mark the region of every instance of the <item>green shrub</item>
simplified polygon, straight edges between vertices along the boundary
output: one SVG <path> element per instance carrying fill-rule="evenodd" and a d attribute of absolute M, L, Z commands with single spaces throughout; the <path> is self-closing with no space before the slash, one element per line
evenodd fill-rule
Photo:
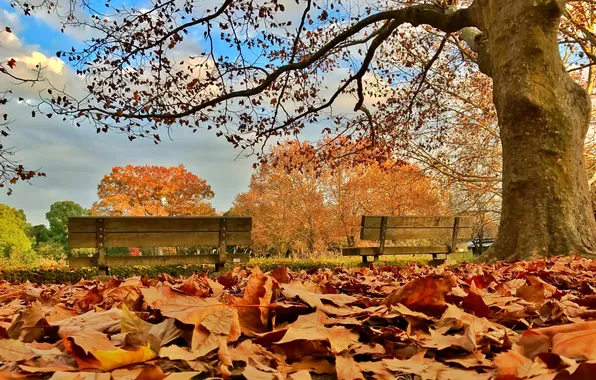
<path fill-rule="evenodd" d="M 34 250 L 30 248 L 26 248 L 22 249 L 12 246 L 8 247 L 4 247 L 1 251 L 2 255 L 1 254 L 0 266 L 23 266 L 30 265 L 34 264 L 37 258 L 37 254 Z"/>
<path fill-rule="evenodd" d="M 66 251 L 64 248 L 63 244 L 56 242 L 48 242 L 44 243 L 39 243 L 36 248 L 37 255 L 42 258 L 55 259 L 61 259 L 67 257 Z"/>
<path fill-rule="evenodd" d="M 0 279 L 12 282 L 23 282 L 27 280 L 34 283 L 75 283 L 83 279 L 93 278 L 99 274 L 97 268 L 86 268 L 76 269 L 68 267 L 64 261 L 58 261 L 47 259 L 38 259 L 35 265 L 25 265 L 15 266 L 6 261 L 0 261 Z M 278 258 L 274 259 L 259 258 L 242 265 L 250 268 L 258 265 L 262 271 L 266 272 L 284 265 L 289 269 L 295 271 L 325 268 L 333 268 L 342 267 L 351 268 L 359 266 L 362 262 L 360 257 L 341 257 L 337 258 L 305 259 Z M 123 279 L 135 276 L 147 276 L 155 279 L 160 273 L 166 273 L 175 278 L 187 277 L 195 273 L 208 273 L 214 271 L 214 265 L 173 265 L 169 266 L 144 266 L 116 267 L 110 269 L 110 275 Z M 430 255 L 411 255 L 407 256 L 383 256 L 380 266 L 402 266 L 410 264 L 425 264 L 431 259 Z M 449 255 L 446 263 L 451 264 L 473 260 L 473 256 L 467 252 Z M 232 270 L 237 264 L 230 263 L 225 265 L 225 270 Z"/>
<path fill-rule="evenodd" d="M 142 266 L 120 267 L 115 267 L 110 269 L 110 275 L 120 278 L 127 278 L 135 276 L 147 276 L 151 278 L 155 278 L 162 273 L 166 273 L 175 278 L 178 277 L 188 277 L 195 273 L 206 273 L 214 270 L 212 268 L 199 265 L 171 265 L 169 266 Z"/>
<path fill-rule="evenodd" d="M 97 252 L 95 248 L 72 248 L 74 249 L 70 249 L 67 253 L 68 257 L 85 257 L 93 255 Z"/>
<path fill-rule="evenodd" d="M 24 268 L 4 269 L 0 270 L 0 278 L 6 281 L 13 282 L 22 282 L 29 281 L 36 284 L 49 283 L 75 283 L 83 279 L 91 278 L 97 276 L 98 272 L 96 268 L 85 268 L 75 269 L 67 267 L 58 267 L 54 268 Z"/>

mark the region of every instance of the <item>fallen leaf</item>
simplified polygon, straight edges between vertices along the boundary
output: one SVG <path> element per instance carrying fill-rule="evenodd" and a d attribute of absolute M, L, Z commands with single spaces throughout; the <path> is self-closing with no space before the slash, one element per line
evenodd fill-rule
<path fill-rule="evenodd" d="M 268 364 L 272 360 L 277 360 L 277 357 L 272 353 L 268 351 L 263 347 L 259 345 L 254 343 L 250 340 L 245 340 L 236 346 L 230 349 L 230 357 L 232 361 L 241 361 L 247 363 L 250 358 L 256 361 L 264 364 Z"/>
<path fill-rule="evenodd" d="M 40 356 L 54 356 L 61 355 L 61 350 L 54 348 L 47 350 L 43 350 L 36 348 L 31 344 L 19 340 L 11 339 L 0 339 L 0 360 L 5 362 L 10 361 L 25 361 Z"/>
<path fill-rule="evenodd" d="M 55 322 L 50 323 L 50 325 L 59 327 L 59 333 L 61 337 L 69 336 L 76 332 L 83 330 L 93 330 L 98 332 L 111 333 L 116 333 L 120 331 L 120 322 L 122 318 L 122 310 L 115 308 L 105 311 L 90 311 L 84 314 L 75 317 L 63 319 Z"/>
<path fill-rule="evenodd" d="M 214 281 L 209 278 L 205 278 L 211 290 L 213 297 L 218 298 L 223 294 L 224 294 L 225 289 L 223 285 L 222 285 L 218 282 Z"/>
<path fill-rule="evenodd" d="M 333 353 L 338 353 L 349 348 L 351 344 L 358 342 L 358 334 L 342 326 L 334 326 L 330 328 L 325 327 L 325 322 L 328 317 L 324 312 L 317 310 L 315 313 L 299 316 L 296 321 L 283 329 L 263 336 L 264 337 L 273 336 L 279 333 L 279 340 L 275 340 L 275 344 L 281 344 L 293 342 L 301 340 L 323 340 L 329 342 L 331 349 Z"/>
<path fill-rule="evenodd" d="M 355 303 L 358 299 L 352 296 L 341 294 L 318 294 L 306 290 L 302 284 L 291 283 L 282 285 L 282 292 L 284 296 L 289 299 L 299 298 L 310 306 L 318 309 L 328 314 L 335 315 L 348 315 L 356 312 L 359 310 L 348 305 Z"/>
<path fill-rule="evenodd" d="M 533 302 L 537 303 L 542 302 L 552 297 L 556 293 L 557 289 L 552 285 L 545 282 L 538 277 L 529 275 L 524 276 L 528 280 L 529 284 L 526 284 L 516 289 L 515 295 L 529 302 Z"/>
<path fill-rule="evenodd" d="M 81 372 L 55 372 L 49 380 L 110 380 L 111 378 L 110 373 L 103 373 Z"/>
<path fill-rule="evenodd" d="M 291 380 L 312 380 L 312 378 L 309 371 L 307 370 L 300 370 L 302 371 L 295 372 L 291 374 L 289 374 L 288 379 Z"/>
<path fill-rule="evenodd" d="M 391 294 L 383 300 L 383 304 L 390 306 L 398 304 L 402 304 L 410 309 L 414 311 L 420 311 L 429 314 L 439 315 L 443 312 L 445 304 L 445 297 L 451 290 L 456 283 L 456 278 L 451 275 L 441 275 L 439 276 L 429 276 L 411 281 Z"/>
<path fill-rule="evenodd" d="M 270 272 L 270 275 L 281 284 L 287 284 L 291 282 L 291 278 L 288 273 L 286 268 L 285 265 L 283 265 L 279 267 Z"/>
<path fill-rule="evenodd" d="M 304 370 L 318 374 L 330 374 L 332 375 L 336 373 L 335 365 L 327 360 L 323 359 L 317 359 L 307 356 L 302 356 L 301 360 L 291 363 L 289 372 L 305 371 Z"/>
<path fill-rule="evenodd" d="M 284 378 L 280 372 L 275 369 L 262 364 L 250 359 L 242 374 L 246 379 L 263 380 L 283 380 Z"/>
<path fill-rule="evenodd" d="M 176 327 L 174 319 L 167 319 L 160 323 L 155 325 L 147 322 L 138 317 L 134 312 L 130 311 L 126 305 L 122 305 L 121 333 L 126 333 L 134 331 L 138 331 L 152 334 L 160 340 L 162 346 L 167 344 L 180 337 L 182 333 L 180 329 Z"/>
<path fill-rule="evenodd" d="M 78 313 L 74 309 L 63 306 L 63 305 L 58 304 L 53 306 L 52 310 L 45 318 L 48 323 L 52 323 L 60 321 L 78 316 Z"/>
<path fill-rule="evenodd" d="M 138 375 L 135 380 L 162 380 L 167 377 L 166 376 L 165 374 L 159 366 L 155 365 L 149 365 L 142 369 L 142 370 Z"/>
<path fill-rule="evenodd" d="M 215 306 L 220 307 L 224 305 L 214 298 L 201 298 L 187 295 L 181 292 L 175 290 L 167 286 L 163 286 L 158 288 L 142 288 L 141 291 L 146 303 L 154 309 L 158 310 L 165 316 L 171 317 L 187 324 L 194 325 L 203 319 L 205 315 L 211 313 L 210 309 Z"/>
<path fill-rule="evenodd" d="M 45 313 L 43 311 L 40 302 L 35 302 L 30 307 L 19 313 L 17 317 L 7 331 L 8 337 L 12 339 L 19 339 L 25 342 L 29 343 L 39 339 L 45 334 L 44 327 L 47 323 L 44 317 Z"/>
<path fill-rule="evenodd" d="M 273 278 L 264 274 L 257 270 L 252 273 L 244 290 L 244 298 L 233 298 L 232 303 L 237 309 L 241 327 L 244 334 L 250 335 L 253 333 L 261 333 L 269 330 L 269 319 L 270 311 L 268 307 L 272 302 L 275 294 L 278 288 Z"/>
<path fill-rule="evenodd" d="M 498 370 L 500 376 L 513 376 L 517 378 L 524 378 L 532 366 L 533 361 L 515 350 L 511 350 L 504 353 L 497 354 L 494 359 L 494 365 Z"/>
<path fill-rule="evenodd" d="M 176 345 L 172 345 L 160 348 L 159 356 L 163 358 L 168 358 L 172 360 L 178 360 L 191 361 L 196 359 L 200 356 L 193 353 L 186 348 L 180 347 Z"/>
<path fill-rule="evenodd" d="M 365 379 L 358 364 L 354 359 L 350 357 L 346 357 L 338 356 L 336 359 L 336 371 L 338 380 L 363 380 Z"/>
<path fill-rule="evenodd" d="M 519 348 L 518 350 L 528 358 L 533 358 L 541 353 L 549 352 L 551 344 L 551 339 L 548 335 L 542 334 L 534 330 L 528 330 L 524 332 L 518 342 Z"/>
<path fill-rule="evenodd" d="M 383 359 L 382 362 L 389 370 L 393 372 L 397 372 L 413 374 L 421 376 L 428 372 L 436 372 L 428 366 L 434 364 L 429 361 L 424 359 L 426 352 L 424 351 L 407 360 L 393 359 Z"/>
<path fill-rule="evenodd" d="M 123 368 L 114 370 L 110 373 L 111 375 L 111 379 L 114 380 L 136 380 L 139 375 L 143 370 L 143 368 L 136 368 L 132 369 Z"/>
<path fill-rule="evenodd" d="M 120 285 L 119 287 L 105 291 L 103 294 L 103 300 L 102 305 L 104 308 L 118 305 L 122 304 L 124 306 L 133 307 L 136 305 L 140 305 L 141 297 L 138 285 L 130 285 L 126 286 Z"/>
<path fill-rule="evenodd" d="M 240 327 L 238 317 L 236 310 L 228 306 L 223 305 L 210 308 L 208 314 L 204 314 L 202 319 L 198 321 L 193 333 L 192 344 L 191 348 L 194 353 L 204 355 L 220 346 L 222 339 L 224 343 L 228 341 L 232 342 L 237 340 L 240 335 Z"/>
<path fill-rule="evenodd" d="M 430 329 L 430 339 L 427 339 L 420 343 L 423 348 L 431 348 L 441 350 L 452 347 L 459 347 L 471 352 L 477 348 L 476 341 L 476 332 L 473 324 L 465 327 L 464 333 L 461 335 L 444 335 L 436 330 Z"/>
<path fill-rule="evenodd" d="M 580 356 L 582 355 L 591 360 L 596 360 L 596 329 L 594 330 L 581 330 L 573 332 L 556 334 L 552 337 L 551 352 L 562 356 L 569 357 Z"/>
<path fill-rule="evenodd" d="M 105 335 L 92 330 L 82 330 L 68 337 L 63 340 L 66 349 L 76 360 L 80 368 L 98 368 L 107 371 L 130 364 L 144 362 L 157 357 L 157 353 L 151 347 L 150 341 L 134 350 L 127 350 L 115 347 Z"/>
<path fill-rule="evenodd" d="M 167 380 L 190 380 L 195 378 L 203 372 L 205 372 L 206 371 L 198 372 L 194 371 L 192 372 L 176 372 L 167 374 L 165 378 Z"/>
<path fill-rule="evenodd" d="M 331 378 L 344 378 L 393 380 L 397 378 L 446 379 L 551 380 L 591 378 L 596 368 L 595 338 L 596 298 L 596 261 L 579 257 L 557 257 L 528 262 L 429 267 L 421 266 L 317 269 L 295 272 L 286 268 L 266 275 L 255 269 L 236 268 L 216 283 L 203 274 L 184 279 L 161 275 L 158 279 L 136 278 L 109 281 L 85 280 L 75 284 L 45 285 L 0 283 L 0 379 L 95 378 L 105 377 L 108 370 L 114 380 L 136 379 L 144 369 L 149 378 L 184 380 L 197 376 L 223 378 L 247 377 L 272 379 L 310 378 L 311 374 L 323 374 Z M 405 303 L 387 304 L 389 290 L 394 299 L 398 293 Z M 448 283 L 453 276 L 458 282 L 449 289 Z M 241 310 L 248 310 L 247 318 L 240 318 Z M 277 285 L 283 298 L 278 298 Z"/>
<path fill-rule="evenodd" d="M 462 305 L 465 310 L 470 313 L 478 317 L 482 318 L 487 317 L 491 315 L 491 311 L 489 307 L 485 303 L 482 297 L 474 292 L 470 291 L 470 292 L 463 300 Z"/>

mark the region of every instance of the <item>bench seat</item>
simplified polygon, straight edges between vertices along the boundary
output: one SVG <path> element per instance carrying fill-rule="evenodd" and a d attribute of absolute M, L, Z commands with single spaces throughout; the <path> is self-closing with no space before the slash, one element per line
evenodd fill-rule
<path fill-rule="evenodd" d="M 450 253 L 448 245 L 441 246 L 401 247 L 385 247 L 382 255 L 398 255 L 421 254 L 445 254 Z M 342 248 L 342 256 L 376 256 L 380 255 L 380 247 L 357 247 L 355 248 Z"/>

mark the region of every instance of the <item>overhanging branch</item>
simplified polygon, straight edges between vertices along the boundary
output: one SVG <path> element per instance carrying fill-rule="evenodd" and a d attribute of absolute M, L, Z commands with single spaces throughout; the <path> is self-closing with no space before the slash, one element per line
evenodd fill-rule
<path fill-rule="evenodd" d="M 441 30 L 447 33 L 452 33 L 469 26 L 473 26 L 472 18 L 468 9 L 462 9 L 447 15 L 441 7 L 426 5 L 417 5 L 395 10 L 381 12 L 366 17 L 337 35 L 317 51 L 298 62 L 291 62 L 282 66 L 271 72 L 256 86 L 242 90 L 227 92 L 198 104 L 191 106 L 180 112 L 159 112 L 153 111 L 149 113 L 122 112 L 122 110 L 110 111 L 97 107 L 82 108 L 71 110 L 58 110 L 58 112 L 73 114 L 92 112 L 109 116 L 115 119 L 157 120 L 171 120 L 185 117 L 216 106 L 231 99 L 249 97 L 256 95 L 266 90 L 285 73 L 305 69 L 327 56 L 328 53 L 353 37 L 366 28 L 378 22 L 389 22 L 391 26 L 389 32 L 403 24 L 408 23 L 414 26 L 425 24 Z M 378 40 L 380 44 L 387 37 Z M 368 52 L 374 54 L 374 48 Z M 378 36 L 372 41 L 377 41 Z"/>

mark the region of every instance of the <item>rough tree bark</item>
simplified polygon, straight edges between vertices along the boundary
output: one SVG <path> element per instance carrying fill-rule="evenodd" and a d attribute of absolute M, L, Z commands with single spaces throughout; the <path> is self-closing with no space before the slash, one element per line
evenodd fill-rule
<path fill-rule="evenodd" d="M 596 222 L 592 212 L 588 182 L 584 167 L 583 146 L 590 119 L 590 100 L 586 92 L 570 78 L 564 69 L 558 48 L 557 32 L 565 1 L 549 0 L 509 0 L 506 7 L 501 0 L 479 0 L 471 8 L 476 25 L 483 31 L 480 39 L 480 68 L 493 78 L 495 104 L 497 109 L 503 149 L 503 198 L 500 228 L 495 244 L 488 254 L 493 259 L 510 260 L 576 253 L 592 255 L 596 252 Z"/>

